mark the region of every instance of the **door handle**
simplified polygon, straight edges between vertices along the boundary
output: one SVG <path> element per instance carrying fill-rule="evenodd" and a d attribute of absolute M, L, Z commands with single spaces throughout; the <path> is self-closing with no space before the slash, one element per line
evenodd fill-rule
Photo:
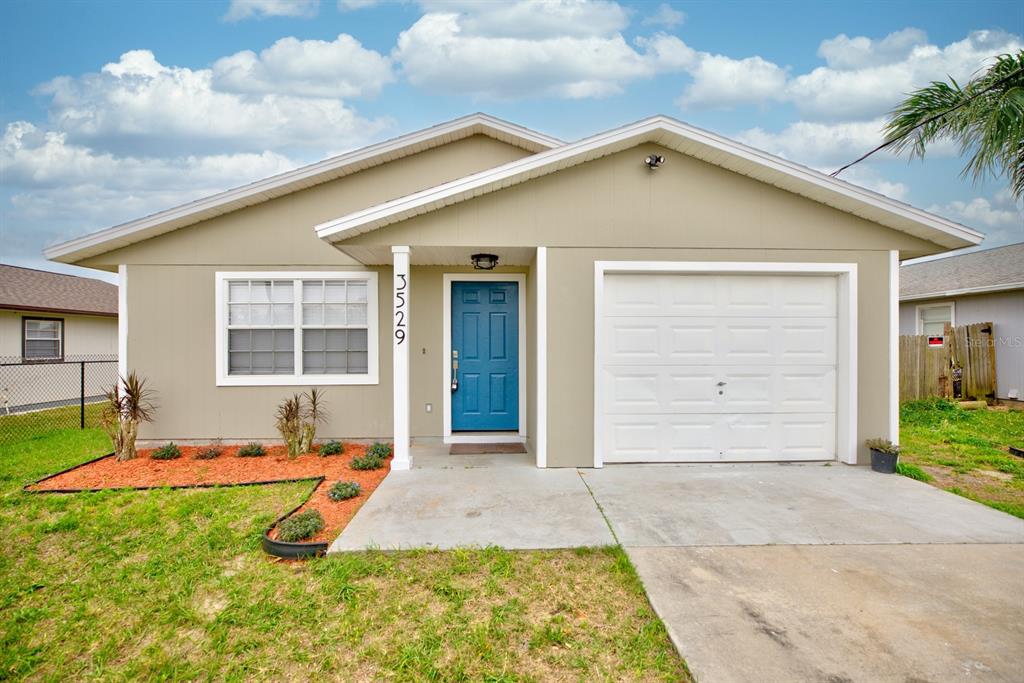
<path fill-rule="evenodd" d="M 451 390 L 452 393 L 456 392 L 458 388 L 458 350 L 452 350 L 452 361 L 451 365 L 452 369 Z"/>
<path fill-rule="evenodd" d="M 727 383 L 724 381 L 719 381 L 717 384 L 718 387 L 722 387 L 726 385 Z"/>

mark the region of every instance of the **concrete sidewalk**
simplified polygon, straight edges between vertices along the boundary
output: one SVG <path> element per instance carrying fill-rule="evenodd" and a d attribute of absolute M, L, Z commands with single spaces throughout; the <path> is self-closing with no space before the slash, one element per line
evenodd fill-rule
<path fill-rule="evenodd" d="M 397 549 L 420 547 L 444 548 L 495 545 L 511 549 L 530 549 L 609 545 L 616 541 L 576 469 L 536 469 L 532 456 L 518 454 L 450 456 L 443 446 L 414 448 L 412 470 L 391 472 L 331 546 L 330 552 L 361 550 L 368 548 Z"/>

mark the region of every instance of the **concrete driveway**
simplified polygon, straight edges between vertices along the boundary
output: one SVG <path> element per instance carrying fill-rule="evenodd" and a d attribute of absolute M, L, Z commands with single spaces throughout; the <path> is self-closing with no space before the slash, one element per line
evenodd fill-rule
<path fill-rule="evenodd" d="M 698 681 L 895 681 L 920 683 L 959 680 L 1024 681 L 1024 521 L 908 479 L 845 466 L 724 465 L 720 466 L 620 466 L 580 471 L 639 572 L 652 603 Z"/>

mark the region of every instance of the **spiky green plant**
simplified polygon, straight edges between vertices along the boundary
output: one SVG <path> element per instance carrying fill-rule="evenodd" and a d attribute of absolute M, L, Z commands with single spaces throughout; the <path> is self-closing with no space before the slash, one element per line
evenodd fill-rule
<path fill-rule="evenodd" d="M 138 376 L 135 371 L 131 371 L 127 377 L 120 378 L 111 390 L 106 392 L 106 399 L 101 415 L 101 423 L 111 440 L 117 461 L 127 461 L 136 458 L 136 441 L 140 423 L 152 421 L 156 408 L 152 400 L 154 393 L 146 387 L 146 380 Z"/>
<path fill-rule="evenodd" d="M 279 405 L 276 415 L 276 426 L 286 444 L 289 457 L 295 457 L 303 453 L 311 452 L 316 436 L 317 425 L 325 420 L 327 416 L 323 406 L 323 392 L 314 388 L 308 393 L 294 394 Z"/>
<path fill-rule="evenodd" d="M 935 81 L 913 92 L 890 113 L 885 129 L 886 139 L 897 153 L 908 151 L 911 158 L 923 157 L 929 145 L 941 139 L 951 140 L 958 144 L 962 155 L 969 158 L 961 174 L 977 181 L 986 176 L 1005 177 L 1010 181 L 1011 191 L 1016 199 L 1024 198 L 1024 49 L 1014 54 L 999 55 L 987 70 L 975 76 L 962 86 L 950 77 L 949 81 Z"/>

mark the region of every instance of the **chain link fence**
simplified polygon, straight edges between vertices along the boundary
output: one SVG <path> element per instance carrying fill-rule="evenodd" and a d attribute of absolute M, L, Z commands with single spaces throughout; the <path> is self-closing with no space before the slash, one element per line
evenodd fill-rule
<path fill-rule="evenodd" d="M 82 429 L 99 426 L 101 405 L 107 391 L 114 387 L 118 377 L 118 364 L 116 356 L 70 356 L 61 361 L 25 362 L 18 358 L 0 358 L 0 444 L 15 442 L 47 431 L 59 429 Z"/>

